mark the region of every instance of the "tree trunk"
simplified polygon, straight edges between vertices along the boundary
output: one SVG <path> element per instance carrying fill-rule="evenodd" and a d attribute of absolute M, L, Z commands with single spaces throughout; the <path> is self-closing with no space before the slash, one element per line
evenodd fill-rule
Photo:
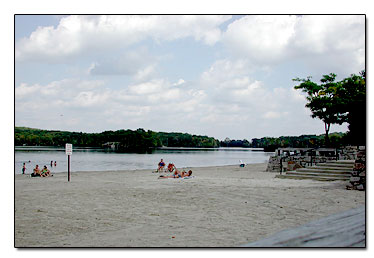
<path fill-rule="evenodd" d="M 332 124 L 328 123 L 325 122 L 325 146 L 328 147 L 330 146 L 329 136 L 328 135 L 330 129 L 330 125 Z"/>

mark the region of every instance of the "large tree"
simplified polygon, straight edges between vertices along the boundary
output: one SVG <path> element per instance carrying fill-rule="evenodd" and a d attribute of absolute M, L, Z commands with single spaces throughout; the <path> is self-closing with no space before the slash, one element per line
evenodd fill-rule
<path fill-rule="evenodd" d="M 337 92 L 337 94 L 340 100 L 340 109 L 342 113 L 347 112 L 346 121 L 349 125 L 348 139 L 351 144 L 358 145 L 366 145 L 366 71 L 364 70 L 358 75 L 353 74 L 349 77 L 342 80 L 339 85 L 340 86 Z"/>
<path fill-rule="evenodd" d="M 358 144 L 364 145 L 366 140 L 366 80 L 365 71 L 362 71 L 359 76 L 354 74 L 349 77 L 342 80 L 343 81 L 335 82 L 336 74 L 323 75 L 320 85 L 312 81 L 310 76 L 305 79 L 301 79 L 297 78 L 292 80 L 301 83 L 293 88 L 300 89 L 307 94 L 307 102 L 306 106 L 311 110 L 313 118 L 319 118 L 325 123 L 325 145 L 329 145 L 328 133 L 330 129 L 331 124 L 341 124 L 345 122 L 349 124 L 349 136 L 350 143 L 360 145 Z"/>
<path fill-rule="evenodd" d="M 325 144 L 329 146 L 329 139 L 328 134 L 332 123 L 333 124 L 341 124 L 345 122 L 345 118 L 347 114 L 339 112 L 339 100 L 337 97 L 336 92 L 339 87 L 339 83 L 335 82 L 336 74 L 331 73 L 328 75 L 324 75 L 320 81 L 320 85 L 312 81 L 311 82 L 311 77 L 307 77 L 307 79 L 303 79 L 297 78 L 292 80 L 301 83 L 293 88 L 300 89 L 308 95 L 306 97 L 308 102 L 305 106 L 309 108 L 312 113 L 311 117 L 320 119 L 324 122 L 325 130 Z"/>

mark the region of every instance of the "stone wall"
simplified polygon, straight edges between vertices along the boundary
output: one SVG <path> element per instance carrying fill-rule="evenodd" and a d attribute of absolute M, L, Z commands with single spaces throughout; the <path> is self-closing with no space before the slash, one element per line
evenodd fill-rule
<path fill-rule="evenodd" d="M 282 171 L 289 171 L 294 170 L 297 168 L 306 167 L 312 165 L 314 165 L 320 163 L 324 163 L 330 160 L 336 160 L 336 158 L 334 157 L 312 156 L 314 157 L 308 156 L 271 156 L 268 162 L 266 171 L 269 172 L 280 172 L 281 167 L 280 162 L 281 157 L 282 159 Z"/>
<path fill-rule="evenodd" d="M 346 146 L 343 150 L 342 148 L 342 153 L 339 154 L 339 159 L 344 160 L 356 160 L 359 152 L 364 152 L 365 154 L 366 147 L 364 146 Z"/>
<path fill-rule="evenodd" d="M 351 190 L 361 190 L 361 191 L 366 189 L 366 152 L 364 151 L 360 151 L 357 155 L 357 157 L 355 161 L 354 168 L 351 174 L 350 182 L 346 185 L 346 189 Z"/>
<path fill-rule="evenodd" d="M 280 156 L 277 155 L 269 157 L 266 172 L 281 172 L 281 166 L 280 161 L 282 157 L 282 172 L 285 171 L 295 170 L 297 168 L 301 167 L 305 167 L 318 164 L 319 163 L 324 163 L 328 161 L 332 161 L 337 159 L 337 156 L 322 156 L 318 155 L 312 157 L 308 155 L 302 155 Z M 341 160 L 353 160 L 357 159 L 357 154 L 360 152 L 365 151 L 365 146 L 359 146 L 361 147 L 353 146 L 348 146 L 338 150 L 338 159 Z M 276 153 L 283 153 L 277 150 Z M 290 148 L 284 148 L 288 150 L 292 148 Z M 315 153 L 319 153 L 318 149 Z"/>

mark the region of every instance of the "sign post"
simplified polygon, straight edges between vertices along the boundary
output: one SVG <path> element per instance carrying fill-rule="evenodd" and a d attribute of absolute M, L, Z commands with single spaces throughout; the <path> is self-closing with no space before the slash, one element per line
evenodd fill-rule
<path fill-rule="evenodd" d="M 68 142 L 65 147 L 66 154 L 68 157 L 68 182 L 70 182 L 70 157 L 72 154 L 72 144 L 68 144 Z"/>

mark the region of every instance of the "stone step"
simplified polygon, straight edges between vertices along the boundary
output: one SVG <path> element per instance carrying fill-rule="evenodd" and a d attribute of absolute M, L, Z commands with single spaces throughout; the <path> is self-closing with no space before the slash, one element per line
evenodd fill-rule
<path fill-rule="evenodd" d="M 347 163 L 349 164 L 333 163 L 328 162 L 326 163 L 321 163 L 317 164 L 317 166 L 324 167 L 332 167 L 347 168 L 353 168 L 354 164 Z"/>
<path fill-rule="evenodd" d="M 349 160 L 331 160 L 326 162 L 326 163 L 339 164 L 344 164 L 342 165 L 346 164 L 344 165 L 352 164 L 352 166 L 355 162 L 355 160 L 347 159 Z"/>
<path fill-rule="evenodd" d="M 295 170 L 298 172 L 305 172 L 322 173 L 332 173 L 347 174 L 351 174 L 352 170 L 342 169 L 330 169 L 314 167 L 309 167 L 307 168 L 299 168 Z"/>
<path fill-rule="evenodd" d="M 349 180 L 349 178 L 343 177 L 339 177 L 321 176 L 315 176 L 297 175 L 276 175 L 276 178 L 289 179 L 309 179 L 321 181 L 334 181 L 338 180 L 347 181 Z"/>
<path fill-rule="evenodd" d="M 336 180 L 340 180 L 349 181 L 351 177 L 351 173 L 353 170 L 354 160 L 340 160 L 338 161 L 331 161 L 324 163 L 320 163 L 314 166 L 303 168 L 299 168 L 294 171 L 287 171 L 286 174 L 277 176 L 275 176 L 279 178 L 302 179 L 308 179 L 328 181 Z"/>
<path fill-rule="evenodd" d="M 290 171 L 286 172 L 286 175 L 298 175 L 303 176 L 326 177 L 334 177 L 345 178 L 349 179 L 351 176 L 351 174 L 332 173 L 325 172 L 323 173 L 303 172 L 293 171 Z"/>

